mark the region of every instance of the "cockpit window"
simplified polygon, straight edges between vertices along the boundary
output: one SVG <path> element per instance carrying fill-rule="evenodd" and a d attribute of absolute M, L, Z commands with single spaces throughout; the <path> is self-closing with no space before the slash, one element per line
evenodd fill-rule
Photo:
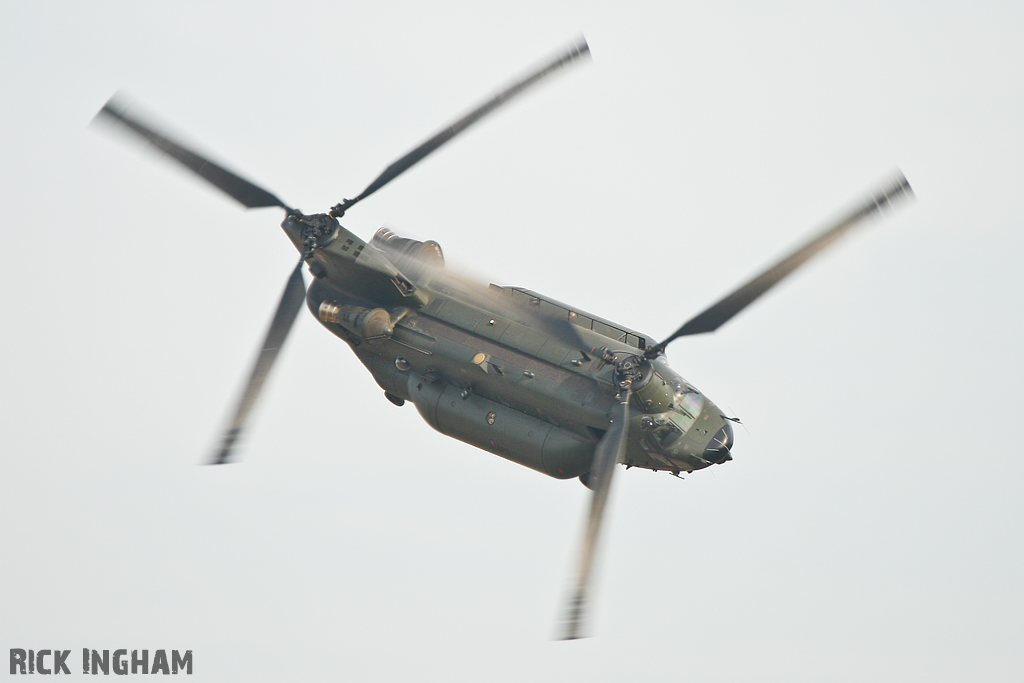
<path fill-rule="evenodd" d="M 689 429 L 703 408 L 703 397 L 696 389 L 681 378 L 670 378 L 669 383 L 674 392 L 673 415 L 673 421 L 685 431 Z"/>
<path fill-rule="evenodd" d="M 641 417 L 641 430 L 651 433 L 644 437 L 645 448 L 653 447 L 663 452 L 667 451 L 683 434 L 685 430 L 681 429 L 673 420 L 667 420 L 659 416 L 645 416 Z"/>
<path fill-rule="evenodd" d="M 670 447 L 678 438 L 682 436 L 683 432 L 673 421 L 664 423 L 658 426 L 654 434 L 659 446 L 664 450 Z"/>

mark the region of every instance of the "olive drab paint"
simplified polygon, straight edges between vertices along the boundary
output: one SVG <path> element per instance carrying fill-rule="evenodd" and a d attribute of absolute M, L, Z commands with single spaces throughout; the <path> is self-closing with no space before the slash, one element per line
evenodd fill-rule
<path fill-rule="evenodd" d="M 447 278 L 439 244 L 402 238 L 383 228 L 367 244 L 335 222 L 333 236 L 311 255 L 311 273 L 319 273 L 307 290 L 307 306 L 323 326 L 348 344 L 394 404 L 411 401 L 423 419 L 438 432 L 557 478 L 574 478 L 588 472 L 598 440 L 608 428 L 615 395 L 613 377 L 616 366 L 580 349 L 602 347 L 623 354 L 639 354 L 656 344 L 654 338 L 521 288 L 491 286 L 480 292 Z M 728 425 L 720 410 L 660 359 L 642 363 L 644 380 L 636 383 L 625 465 L 687 473 L 714 464 L 702 457 L 715 434 Z M 290 217 L 281 225 L 297 247 L 302 243 L 301 223 Z M 390 325 L 379 321 L 370 335 L 358 327 L 359 322 L 391 310 Z M 572 326 L 582 345 L 549 331 L 554 320 Z"/>
<path fill-rule="evenodd" d="M 443 252 L 437 242 L 403 238 L 383 228 L 367 243 L 339 223 L 346 212 L 477 121 L 550 74 L 590 56 L 582 37 L 390 164 L 361 193 L 332 207 L 328 213 L 303 214 L 271 193 L 169 138 L 112 98 L 96 116 L 149 143 L 185 168 L 248 208 L 277 206 L 286 212 L 281 227 L 301 256 L 286 284 L 262 346 L 211 463 L 228 463 L 237 451 L 254 406 L 304 300 L 310 312 L 329 331 L 346 343 L 379 384 L 387 402 L 400 407 L 411 401 L 422 418 L 441 433 L 559 479 L 577 477 L 593 491 L 577 572 L 564 614 L 561 639 L 583 637 L 591 571 L 613 476 L 618 464 L 679 475 L 732 460 L 734 421 L 668 365 L 664 347 L 683 336 L 715 331 L 801 265 L 856 226 L 914 193 L 902 174 L 883 185 L 810 240 L 686 322 L 661 341 L 525 289 L 474 284 L 446 269 Z M 83 653 L 83 667 L 108 669 L 107 655 Z M 157 650 L 149 671 L 166 668 L 166 654 Z M 305 267 L 313 279 L 307 289 L 301 271 Z M 608 270 L 603 276 L 612 281 L 620 274 Z"/>

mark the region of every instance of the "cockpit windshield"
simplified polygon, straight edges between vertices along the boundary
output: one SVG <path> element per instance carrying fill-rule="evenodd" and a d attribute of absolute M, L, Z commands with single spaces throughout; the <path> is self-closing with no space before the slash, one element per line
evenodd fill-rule
<path fill-rule="evenodd" d="M 684 432 L 674 421 L 666 420 L 661 417 L 645 416 L 641 418 L 641 428 L 642 430 L 651 432 L 659 449 L 663 451 L 667 450 L 682 436 Z"/>
<path fill-rule="evenodd" d="M 674 391 L 673 412 L 672 419 L 684 432 L 688 430 L 702 410 L 703 404 L 703 396 L 695 388 L 680 377 L 673 377 L 667 381 Z"/>

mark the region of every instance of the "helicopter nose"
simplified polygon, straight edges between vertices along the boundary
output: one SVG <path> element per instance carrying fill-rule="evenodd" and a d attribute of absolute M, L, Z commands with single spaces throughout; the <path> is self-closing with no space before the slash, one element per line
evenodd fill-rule
<path fill-rule="evenodd" d="M 734 443 L 734 433 L 730 422 L 726 422 L 715 434 L 705 449 L 702 458 L 707 461 L 716 464 L 721 464 L 733 459 L 730 450 Z"/>

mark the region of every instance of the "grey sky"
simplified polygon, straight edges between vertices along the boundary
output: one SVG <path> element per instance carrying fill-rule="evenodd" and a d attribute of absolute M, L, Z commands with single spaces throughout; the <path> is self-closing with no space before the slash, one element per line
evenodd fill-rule
<path fill-rule="evenodd" d="M 192 648 L 196 680 L 644 681 L 1016 681 L 1024 665 L 1024 510 L 1019 435 L 1022 329 L 1024 10 L 1019 3 L 789 3 L 769 9 L 750 3 L 557 3 L 92 3 L 14 3 L 0 4 L 0 191 L 7 219 L 0 237 L 4 332 L 1 338 L 0 648 L 72 648 L 73 673 L 80 676 L 79 648 Z M 919 200 L 843 243 L 713 335 L 677 341 L 668 352 L 674 368 L 742 420 L 732 462 L 684 480 L 633 469 L 618 476 L 596 590 L 595 639 L 550 642 L 589 492 L 577 482 L 559 482 L 434 433 L 409 406 L 396 410 L 346 348 L 303 313 L 267 387 L 240 465 L 198 467 L 246 370 L 296 256 L 278 228 L 280 211 L 245 211 L 137 146 L 86 125 L 117 89 L 197 146 L 305 211 L 320 211 L 362 189 L 383 167 L 447 121 L 583 32 L 595 59 L 547 82 L 354 209 L 343 223 L 366 238 L 384 223 L 400 234 L 440 241 L 449 260 L 498 283 L 522 285 L 661 338 L 901 167 Z M 635 273 L 629 290 L 611 286 L 623 262 Z"/>

